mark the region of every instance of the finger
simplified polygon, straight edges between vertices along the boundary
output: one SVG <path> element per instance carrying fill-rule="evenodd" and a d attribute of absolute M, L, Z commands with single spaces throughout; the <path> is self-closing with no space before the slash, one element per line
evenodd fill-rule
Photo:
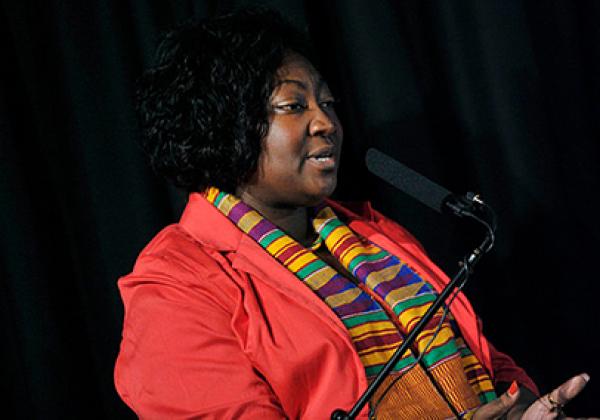
<path fill-rule="evenodd" d="M 596 417 L 580 417 L 576 418 L 574 417 L 565 417 L 564 420 L 600 420 L 600 418 Z"/>
<path fill-rule="evenodd" d="M 510 388 L 498 398 L 484 405 L 477 409 L 472 419 L 475 420 L 482 420 L 497 419 L 501 417 L 509 411 L 513 407 L 517 400 L 519 395 L 519 389 L 517 383 L 513 382 Z"/>
<path fill-rule="evenodd" d="M 584 373 L 573 377 L 558 387 L 553 390 L 549 395 L 549 401 L 554 402 L 559 405 L 565 405 L 569 401 L 575 397 L 586 385 L 590 378 L 586 373 Z"/>

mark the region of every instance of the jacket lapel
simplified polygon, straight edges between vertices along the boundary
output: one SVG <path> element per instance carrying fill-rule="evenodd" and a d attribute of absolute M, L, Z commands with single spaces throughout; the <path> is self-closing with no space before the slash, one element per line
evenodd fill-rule
<path fill-rule="evenodd" d="M 354 347 L 346 327 L 330 308 L 308 287 L 298 278 L 268 253 L 250 237 L 243 235 L 235 255 L 232 259 L 232 265 L 234 269 L 245 272 L 283 294 L 292 298 L 301 305 L 315 313 L 335 331 L 354 352 Z"/>
<path fill-rule="evenodd" d="M 246 235 L 216 208 L 199 193 L 191 193 L 186 207 L 180 221 L 180 225 L 201 243 L 223 252 L 227 252 L 235 270 L 249 274 L 253 278 L 286 295 L 320 317 L 346 344 L 354 352 L 354 346 L 347 330 L 341 321 L 330 308 L 299 279 L 270 255 L 250 237 Z"/>

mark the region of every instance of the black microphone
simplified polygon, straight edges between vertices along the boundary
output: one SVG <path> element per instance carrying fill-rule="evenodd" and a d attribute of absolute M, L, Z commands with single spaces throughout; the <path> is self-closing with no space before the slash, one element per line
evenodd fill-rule
<path fill-rule="evenodd" d="M 469 192 L 466 196 L 459 196 L 454 194 L 445 188 L 437 184 L 376 149 L 370 147 L 366 154 L 366 165 L 369 171 L 393 186 L 436 211 L 443 213 L 450 212 L 456 215 L 461 216 L 484 205 L 479 196 Z"/>

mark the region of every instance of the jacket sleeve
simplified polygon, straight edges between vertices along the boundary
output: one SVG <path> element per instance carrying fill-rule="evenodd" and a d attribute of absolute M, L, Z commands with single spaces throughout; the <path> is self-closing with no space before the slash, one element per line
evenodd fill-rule
<path fill-rule="evenodd" d="M 522 368 L 517 365 L 511 357 L 497 350 L 492 343 L 488 341 L 494 375 L 494 383 L 495 387 L 500 383 L 510 384 L 514 380 L 526 387 L 536 395 L 540 396 L 539 390 L 533 381 Z"/>
<path fill-rule="evenodd" d="M 232 325 L 234 314 L 219 298 L 209 291 L 187 286 L 181 282 L 173 280 L 173 272 L 168 276 L 155 273 L 147 274 L 126 276 L 119 283 L 126 311 L 121 347 L 115 370 L 115 383 L 120 396 L 141 419 L 186 418 L 229 419 L 247 418 L 264 420 L 285 418 L 284 414 L 276 397 L 268 384 L 254 368 L 241 346 L 239 337 L 234 333 Z M 226 274 L 209 270 L 199 274 L 206 282 L 227 280 Z"/>

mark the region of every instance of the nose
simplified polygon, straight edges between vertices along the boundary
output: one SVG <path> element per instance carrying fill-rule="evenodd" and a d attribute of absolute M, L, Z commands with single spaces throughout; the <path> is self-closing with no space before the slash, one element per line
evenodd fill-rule
<path fill-rule="evenodd" d="M 339 122 L 335 113 L 334 109 L 323 109 L 319 107 L 315 112 L 314 116 L 310 122 L 309 127 L 309 134 L 312 136 L 320 136 L 327 137 L 335 133 L 338 129 Z"/>

